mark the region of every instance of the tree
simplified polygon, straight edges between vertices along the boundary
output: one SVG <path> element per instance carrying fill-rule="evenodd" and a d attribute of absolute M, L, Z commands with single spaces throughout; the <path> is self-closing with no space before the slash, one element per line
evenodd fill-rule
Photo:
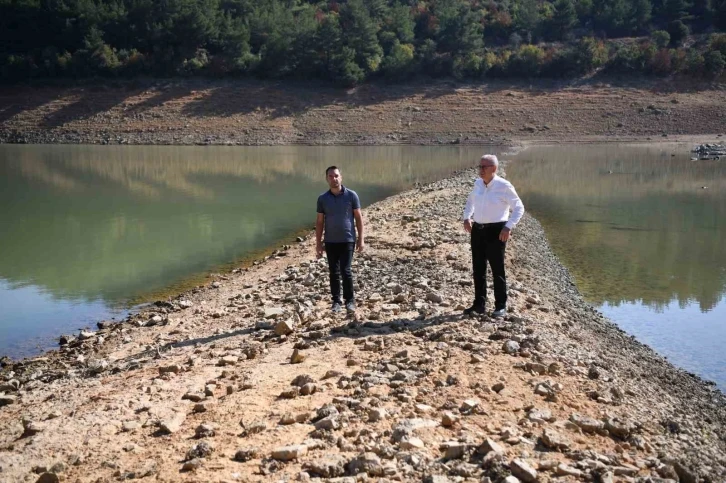
<path fill-rule="evenodd" d="M 555 38 L 561 39 L 577 25 L 578 21 L 576 9 L 572 0 L 556 0 L 554 7 L 554 14 L 552 18 L 552 28 Z"/>
<path fill-rule="evenodd" d="M 372 19 L 362 0 L 349 0 L 340 10 L 340 22 L 343 29 L 343 43 L 355 53 L 355 62 L 367 72 L 374 72 L 378 70 L 383 54 L 382 49 L 378 42 L 377 33 L 378 28 Z"/>
<path fill-rule="evenodd" d="M 412 44 L 402 44 L 396 40 L 389 54 L 383 58 L 381 69 L 388 80 L 399 80 L 408 77 L 413 71 L 414 49 Z"/>
<path fill-rule="evenodd" d="M 669 45 L 671 39 L 669 33 L 662 30 L 658 30 L 651 33 L 651 39 L 655 45 L 659 48 L 663 48 Z"/>
<path fill-rule="evenodd" d="M 684 39 L 689 35 L 689 30 L 687 26 L 680 20 L 676 20 L 668 24 L 668 33 L 670 34 L 671 42 L 672 46 L 677 46 L 681 44 Z"/>
<path fill-rule="evenodd" d="M 633 33 L 647 31 L 647 28 L 651 20 L 652 12 L 652 5 L 651 0 L 631 0 L 631 11 L 629 16 L 630 20 L 629 30 Z"/>
<path fill-rule="evenodd" d="M 721 53 L 714 50 L 712 50 L 707 52 L 704 56 L 704 67 L 707 72 L 715 77 L 720 76 L 723 72 L 726 65 L 726 61 Z"/>

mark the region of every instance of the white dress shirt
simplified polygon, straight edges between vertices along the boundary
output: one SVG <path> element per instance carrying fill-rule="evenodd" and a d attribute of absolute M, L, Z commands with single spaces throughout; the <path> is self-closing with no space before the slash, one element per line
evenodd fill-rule
<path fill-rule="evenodd" d="M 480 177 L 475 182 L 474 187 L 469 195 L 464 209 L 463 220 L 472 219 L 475 223 L 484 224 L 506 221 L 506 227 L 513 229 L 520 220 L 524 213 L 524 206 L 512 184 L 504 179 L 494 175 L 492 181 L 486 186 Z M 510 207 L 512 211 L 511 218 L 509 214 Z"/>

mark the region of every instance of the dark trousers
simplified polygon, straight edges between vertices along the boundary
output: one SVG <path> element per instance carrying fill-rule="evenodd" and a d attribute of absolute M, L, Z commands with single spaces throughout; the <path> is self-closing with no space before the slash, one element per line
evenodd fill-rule
<path fill-rule="evenodd" d="M 333 302 L 341 303 L 340 293 L 341 273 L 343 281 L 343 295 L 346 302 L 354 300 L 352 269 L 351 267 L 353 256 L 355 243 L 325 243 L 325 248 L 329 265 L 330 277 L 330 287 Z"/>
<path fill-rule="evenodd" d="M 473 224 L 471 235 L 472 263 L 475 292 L 474 304 L 484 307 L 486 304 L 487 290 L 486 275 L 487 261 L 492 269 L 495 300 L 495 309 L 505 308 L 507 300 L 505 269 L 504 263 L 506 243 L 499 240 L 499 235 L 506 222 L 486 224 Z"/>

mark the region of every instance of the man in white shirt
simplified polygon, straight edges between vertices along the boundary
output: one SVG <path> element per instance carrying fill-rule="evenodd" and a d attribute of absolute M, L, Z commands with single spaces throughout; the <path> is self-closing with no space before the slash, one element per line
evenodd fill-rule
<path fill-rule="evenodd" d="M 464 314 L 476 313 L 481 314 L 485 313 L 487 289 L 486 278 L 486 263 L 490 265 L 494 279 L 495 309 L 491 316 L 502 317 L 506 312 L 507 292 L 504 260 L 506 244 L 512 230 L 520 220 L 524 213 L 524 206 L 511 183 L 496 175 L 498 160 L 495 155 L 487 154 L 481 157 L 479 164 L 480 179 L 476 180 L 473 189 L 468 197 L 463 215 L 464 228 L 471 236 L 473 274 L 475 293 L 473 305 L 464 310 Z"/>

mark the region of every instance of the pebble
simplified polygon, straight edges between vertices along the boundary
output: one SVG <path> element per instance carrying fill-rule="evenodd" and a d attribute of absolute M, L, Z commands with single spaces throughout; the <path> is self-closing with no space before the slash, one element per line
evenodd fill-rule
<path fill-rule="evenodd" d="M 273 450 L 271 456 L 274 459 L 280 461 L 288 461 L 297 459 L 305 455 L 308 451 L 308 447 L 304 445 L 292 445 L 288 446 L 279 447 Z"/>

